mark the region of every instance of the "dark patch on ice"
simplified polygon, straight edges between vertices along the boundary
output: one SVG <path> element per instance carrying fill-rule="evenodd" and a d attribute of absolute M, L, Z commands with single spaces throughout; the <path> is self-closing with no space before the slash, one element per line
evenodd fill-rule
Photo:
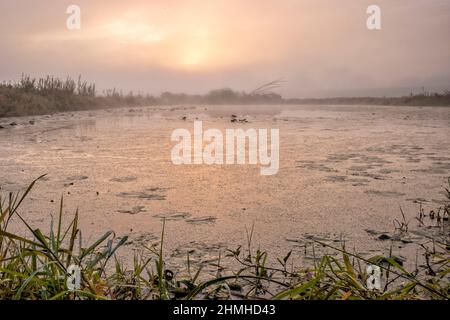
<path fill-rule="evenodd" d="M 396 169 L 392 169 L 384 168 L 382 169 L 381 169 L 377 172 L 380 174 L 389 174 L 398 172 L 400 171 Z"/>
<path fill-rule="evenodd" d="M 353 171 L 366 171 L 374 168 L 374 167 L 370 165 L 366 165 L 364 166 L 352 166 L 348 168 L 348 170 Z"/>
<path fill-rule="evenodd" d="M 421 203 L 425 203 L 429 202 L 429 201 L 423 198 L 408 198 L 410 199 L 406 199 L 406 201 L 410 201 L 414 203 L 420 204 Z"/>
<path fill-rule="evenodd" d="M 327 179 L 326 180 L 334 183 L 343 182 L 351 183 L 354 186 L 366 186 L 370 181 L 370 180 L 362 178 L 352 178 L 354 177 L 349 178 L 348 176 L 329 176 L 325 178 Z"/>
<path fill-rule="evenodd" d="M 330 154 L 327 159 L 330 162 L 340 162 L 352 159 L 353 158 L 357 158 L 361 156 L 361 155 L 353 153 L 349 153 L 347 154 Z"/>
<path fill-rule="evenodd" d="M 151 233 L 147 232 L 133 232 L 128 235 L 128 241 L 124 244 L 127 245 L 132 245 L 138 247 L 144 245 L 148 247 L 150 247 L 152 242 L 159 240 L 159 238 Z M 119 240 L 122 238 L 120 237 L 117 239 Z"/>
<path fill-rule="evenodd" d="M 115 177 L 110 180 L 110 181 L 115 182 L 129 182 L 137 180 L 137 177 L 133 176 L 125 176 L 123 177 Z"/>
<path fill-rule="evenodd" d="M 79 175 L 75 175 L 77 176 L 73 176 L 66 178 L 66 181 L 79 181 L 88 179 L 88 177 L 87 176 Z"/>
<path fill-rule="evenodd" d="M 389 197 L 400 197 L 405 195 L 406 194 L 398 192 L 392 191 L 388 191 L 370 190 L 366 190 L 365 193 L 378 196 Z"/>
<path fill-rule="evenodd" d="M 325 172 L 337 172 L 337 170 L 331 168 L 325 165 L 320 163 L 308 162 L 304 161 L 304 164 L 300 165 L 299 165 L 296 167 L 303 168 L 310 170 L 315 170 Z"/>
<path fill-rule="evenodd" d="M 176 221 L 183 220 L 191 216 L 190 213 L 184 212 L 170 212 L 168 213 L 162 213 L 154 215 L 153 216 L 153 217 L 158 218 L 162 220 L 172 221 Z"/>
<path fill-rule="evenodd" d="M 68 182 L 64 183 L 64 187 L 68 187 L 74 185 L 74 182 L 77 181 L 87 180 L 88 178 L 87 176 L 80 175 L 76 176 L 72 176 L 67 178 L 66 181 Z"/>
<path fill-rule="evenodd" d="M 329 176 L 325 179 L 328 181 L 335 182 L 343 182 L 348 178 L 345 176 Z"/>
<path fill-rule="evenodd" d="M 187 219 L 186 220 L 187 223 L 194 224 L 205 224 L 214 223 L 217 219 L 216 217 L 210 216 L 205 216 L 203 217 L 198 217 Z"/>
<path fill-rule="evenodd" d="M 352 176 L 359 176 L 371 178 L 375 180 L 386 180 L 384 179 L 386 178 L 381 175 L 375 173 L 361 172 L 356 172 L 352 173 Z"/>
<path fill-rule="evenodd" d="M 117 195 L 118 196 L 124 198 L 133 198 L 149 200 L 165 200 L 166 198 L 166 196 L 161 194 L 151 193 L 150 193 L 143 191 L 138 191 L 134 192 L 122 192 Z"/>
<path fill-rule="evenodd" d="M 143 206 L 134 206 L 134 207 L 128 210 L 118 210 L 119 213 L 136 214 L 140 213 L 145 211 L 145 207 Z"/>

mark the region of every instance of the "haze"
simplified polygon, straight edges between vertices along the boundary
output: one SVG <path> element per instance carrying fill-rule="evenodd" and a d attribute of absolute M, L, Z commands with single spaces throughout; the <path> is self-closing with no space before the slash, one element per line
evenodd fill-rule
<path fill-rule="evenodd" d="M 400 0 L 396 1 L 328 0 L 208 0 L 94 1 L 80 0 L 62 1 L 0 0 L 0 82 L 19 78 L 22 72 L 35 76 L 50 74 L 62 77 L 82 75 L 85 80 L 96 82 L 100 90 L 113 87 L 143 93 L 158 94 L 164 91 L 195 93 L 204 93 L 212 89 L 224 87 L 249 91 L 266 82 L 277 79 L 285 79 L 284 85 L 277 91 L 287 97 L 315 97 L 408 94 L 422 87 L 432 90 L 450 89 L 450 0 Z M 371 4 L 380 5 L 382 12 L 382 31 L 369 31 L 366 26 L 367 8 Z M 82 30 L 71 31 L 66 28 L 66 9 L 71 3 L 81 7 Z"/>

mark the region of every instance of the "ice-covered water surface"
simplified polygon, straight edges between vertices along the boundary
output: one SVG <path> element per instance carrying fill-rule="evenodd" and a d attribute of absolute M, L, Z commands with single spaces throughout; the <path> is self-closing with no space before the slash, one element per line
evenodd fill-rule
<path fill-rule="evenodd" d="M 394 231 L 393 219 L 401 219 L 400 205 L 408 219 L 415 218 L 420 202 L 426 210 L 439 207 L 444 199 L 443 191 L 450 173 L 450 108 L 422 107 L 326 106 L 180 106 L 176 107 L 155 107 L 77 112 L 35 117 L 0 119 L 0 161 L 0 184 L 2 193 L 19 190 L 41 174 L 48 174 L 36 186 L 20 211 L 33 226 L 47 228 L 52 214 L 57 213 L 59 199 L 63 194 L 67 215 L 72 216 L 78 207 L 85 241 L 93 240 L 107 230 L 114 230 L 118 236 L 129 235 L 130 240 L 122 254 L 126 255 L 141 244 L 158 241 L 161 230 L 162 220 L 166 220 L 166 248 L 173 261 L 185 261 L 187 251 L 193 260 L 211 261 L 227 249 L 247 244 L 245 228 L 254 226 L 253 247 L 267 249 L 272 256 L 282 256 L 291 249 L 304 253 L 304 239 L 313 238 L 339 245 L 338 240 L 346 240 L 346 247 L 371 255 L 388 247 L 389 243 L 378 238 L 381 233 Z M 204 128 L 280 129 L 280 168 L 275 176 L 262 176 L 258 165 L 173 165 L 170 156 L 174 143 L 170 141 L 171 132 L 177 128 L 193 129 L 195 119 L 203 121 Z M 416 253 L 411 244 L 406 241 L 394 243 L 394 252 L 411 260 Z M 249 122 L 232 121 L 232 115 Z"/>

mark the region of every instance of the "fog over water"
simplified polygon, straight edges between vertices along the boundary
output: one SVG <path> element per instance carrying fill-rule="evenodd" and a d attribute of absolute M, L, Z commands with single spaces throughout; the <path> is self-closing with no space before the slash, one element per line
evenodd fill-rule
<path fill-rule="evenodd" d="M 70 31 L 66 27 L 66 8 L 73 2 L 45 0 L 38 1 L 22 0 L 18 1 L 0 1 L 0 81 L 18 79 L 23 72 L 36 76 L 52 74 L 62 77 L 82 75 L 85 80 L 96 82 L 100 90 L 115 87 L 127 91 L 155 94 L 165 91 L 195 93 L 205 93 L 209 90 L 224 87 L 249 91 L 266 82 L 281 78 L 287 81 L 278 92 L 287 97 L 371 96 L 390 96 L 422 91 L 422 86 L 431 91 L 439 91 L 450 86 L 450 0 L 380 0 L 376 1 L 362 0 L 279 0 L 259 1 L 222 0 L 210 1 L 192 0 L 184 1 L 172 0 L 94 1 L 82 0 L 75 2 L 81 7 L 81 30 Z M 381 7 L 382 30 L 371 31 L 366 28 L 367 6 L 377 4 Z"/>

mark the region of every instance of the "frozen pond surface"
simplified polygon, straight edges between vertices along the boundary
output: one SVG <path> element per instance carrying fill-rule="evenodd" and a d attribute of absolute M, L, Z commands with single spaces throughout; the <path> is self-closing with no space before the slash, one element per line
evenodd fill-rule
<path fill-rule="evenodd" d="M 393 219 L 401 219 L 400 206 L 409 220 L 417 215 L 420 201 L 426 210 L 439 207 L 444 199 L 443 191 L 450 173 L 450 108 L 426 107 L 326 106 L 182 106 L 87 111 L 35 117 L 0 119 L 0 158 L 0 184 L 2 194 L 22 188 L 41 174 L 48 174 L 44 180 L 39 182 L 20 211 L 34 227 L 48 228 L 51 214 L 56 215 L 62 193 L 68 217 L 72 216 L 78 206 L 84 241 L 94 240 L 108 230 L 114 230 L 118 236 L 129 235 L 131 241 L 121 253 L 126 256 L 141 244 L 157 242 L 161 233 L 162 219 L 166 218 L 166 252 L 176 261 L 184 262 L 188 251 L 194 261 L 212 261 L 227 248 L 246 247 L 246 229 L 254 224 L 253 247 L 268 250 L 272 257 L 283 256 L 290 250 L 304 252 L 301 239 L 311 237 L 332 243 L 343 238 L 347 248 L 372 255 L 388 247 L 390 242 L 378 240 L 376 232 L 393 232 Z M 172 129 L 181 128 L 192 130 L 195 118 L 203 121 L 204 128 L 278 128 L 280 132 L 280 170 L 275 176 L 261 176 L 258 165 L 190 165 L 174 166 L 170 158 Z M 401 243 L 393 247 L 394 253 L 412 260 L 416 251 L 412 244 Z M 247 119 L 249 123 L 230 123 L 232 113 Z"/>

